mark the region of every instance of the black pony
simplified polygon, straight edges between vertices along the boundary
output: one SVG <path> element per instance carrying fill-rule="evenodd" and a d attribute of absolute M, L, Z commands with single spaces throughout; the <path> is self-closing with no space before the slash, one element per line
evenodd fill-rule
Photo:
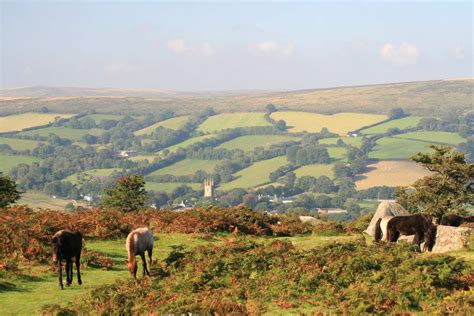
<path fill-rule="evenodd" d="M 419 251 L 421 251 L 420 243 L 425 242 L 424 248 L 431 251 L 435 243 L 437 229 L 433 222 L 432 216 L 425 214 L 413 214 L 415 215 L 397 216 L 386 218 L 385 217 L 381 226 L 382 218 L 377 221 L 376 225 L 375 240 L 378 241 L 383 238 L 391 242 L 395 242 L 399 239 L 400 235 L 415 235 L 413 243 L 417 245 Z M 386 236 L 382 236 L 384 230 Z M 381 227 L 382 225 L 386 225 L 386 227 Z"/>
<path fill-rule="evenodd" d="M 52 253 L 54 264 L 58 263 L 59 273 L 59 285 L 60 289 L 63 289 L 61 260 L 65 259 L 66 263 L 67 286 L 71 285 L 73 278 L 73 264 L 72 260 L 74 257 L 77 271 L 78 284 L 82 284 L 80 272 L 80 258 L 82 247 L 82 236 L 80 232 L 75 232 L 67 230 L 61 230 L 56 233 L 52 238 Z"/>
<path fill-rule="evenodd" d="M 474 216 L 472 216 L 464 217 L 452 214 L 451 215 L 443 216 L 440 223 L 442 225 L 457 227 L 458 227 L 464 223 L 469 222 L 467 223 L 474 222 Z"/>

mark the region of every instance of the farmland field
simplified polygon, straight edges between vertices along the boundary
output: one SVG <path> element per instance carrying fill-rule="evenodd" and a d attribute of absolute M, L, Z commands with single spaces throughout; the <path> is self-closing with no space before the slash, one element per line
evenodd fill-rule
<path fill-rule="evenodd" d="M 333 169 L 334 165 L 330 164 L 314 164 L 310 165 L 306 165 L 299 168 L 294 171 L 294 172 L 298 178 L 305 176 L 311 176 L 315 177 L 326 176 L 332 179 L 334 178 L 334 173 Z"/>
<path fill-rule="evenodd" d="M 208 139 L 214 137 L 213 135 L 202 135 L 204 136 L 199 136 L 188 139 L 187 140 L 182 142 L 166 148 L 167 149 L 171 152 L 177 152 L 175 151 L 179 148 L 183 148 L 184 149 L 193 144 L 198 143 L 206 139 Z"/>
<path fill-rule="evenodd" d="M 301 132 L 305 131 L 310 132 L 320 132 L 322 128 L 326 127 L 332 132 L 342 136 L 346 135 L 349 131 L 353 131 L 363 127 L 371 125 L 386 119 L 385 115 L 353 113 L 346 112 L 329 115 L 305 112 L 275 112 L 270 116 L 275 120 L 283 120 L 286 122 L 290 132 Z"/>
<path fill-rule="evenodd" d="M 24 150 L 33 149 L 37 147 L 37 145 L 41 143 L 41 142 L 33 140 L 18 139 L 14 138 L 0 137 L 0 144 L 4 144 L 9 145 L 12 149 L 17 150 Z"/>
<path fill-rule="evenodd" d="M 360 148 L 362 144 L 362 138 L 360 137 L 340 137 L 336 138 L 327 138 L 319 140 L 319 143 L 325 145 L 336 145 L 338 140 L 341 139 L 342 139 L 345 144 Z"/>
<path fill-rule="evenodd" d="M 369 165 L 370 171 L 361 176 L 364 177 L 356 182 L 356 186 L 358 190 L 367 189 L 376 186 L 388 186 L 392 187 L 409 185 L 421 178 L 429 174 L 430 173 L 420 165 L 411 161 L 382 161 Z"/>
<path fill-rule="evenodd" d="M 238 178 L 230 182 L 221 184 L 218 189 L 225 191 L 225 190 L 230 190 L 236 188 L 248 188 L 261 185 L 266 183 L 270 181 L 269 174 L 274 171 L 280 167 L 288 163 L 286 156 L 283 156 L 257 162 L 249 167 L 241 170 L 234 174 Z"/>
<path fill-rule="evenodd" d="M 272 145 L 285 142 L 293 141 L 297 141 L 299 139 L 294 137 L 282 135 L 250 135 L 238 137 L 234 139 L 224 143 L 216 148 L 224 148 L 230 150 L 235 149 L 239 149 L 245 151 L 252 151 L 254 148 L 259 147 L 269 148 Z"/>
<path fill-rule="evenodd" d="M 412 127 L 416 127 L 419 122 L 423 117 L 419 116 L 410 116 L 402 118 L 388 121 L 388 122 L 365 129 L 361 130 L 361 133 L 369 135 L 370 134 L 381 134 L 386 132 L 391 128 L 395 128 L 404 129 Z"/>
<path fill-rule="evenodd" d="M 74 184 L 76 184 L 89 181 L 94 178 L 104 178 L 108 177 L 115 172 L 119 172 L 123 170 L 122 169 L 114 168 L 106 168 L 102 169 L 92 169 L 70 175 L 65 180 L 69 181 Z"/>
<path fill-rule="evenodd" d="M 53 122 L 56 117 L 67 118 L 74 116 L 74 114 L 58 114 L 50 113 L 46 114 L 42 113 L 25 113 L 21 114 L 13 115 L 8 116 L 0 117 L 0 133 L 16 131 L 20 131 L 26 128 L 37 126 L 45 125 L 49 123 Z"/>
<path fill-rule="evenodd" d="M 221 161 L 217 160 L 209 160 L 189 159 L 185 159 L 174 164 L 155 171 L 149 174 L 150 176 L 157 175 L 168 175 L 166 174 L 178 176 L 185 175 L 193 175 L 196 171 L 201 170 L 208 172 L 213 172 L 215 166 Z"/>
<path fill-rule="evenodd" d="M 160 156 L 152 155 L 137 155 L 139 156 L 129 157 L 128 159 L 135 162 L 137 161 L 141 161 L 148 160 L 150 163 L 156 160 Z"/>
<path fill-rule="evenodd" d="M 84 135 L 88 134 L 96 136 L 100 136 L 103 132 L 103 130 L 98 128 L 88 129 L 76 129 L 64 127 L 58 127 L 50 126 L 52 127 L 43 128 L 19 133 L 19 135 L 30 136 L 39 135 L 37 136 L 47 137 L 51 134 L 56 134 L 57 136 L 75 141 L 80 141 Z"/>
<path fill-rule="evenodd" d="M 70 202 L 74 202 L 74 205 L 78 205 L 85 206 L 85 203 L 79 202 L 72 200 L 59 198 L 55 199 L 48 195 L 42 192 L 38 191 L 28 191 L 23 193 L 21 199 L 16 204 L 26 204 L 32 208 L 39 208 L 57 210 L 63 210 L 66 205 Z"/>
<path fill-rule="evenodd" d="M 388 137 L 387 137 L 377 140 L 376 145 L 373 149 L 369 154 L 369 158 L 373 158 L 387 160 L 405 160 L 419 152 L 426 152 L 430 151 L 429 145 L 425 142 L 403 139 Z"/>
<path fill-rule="evenodd" d="M 345 160 L 345 157 L 347 150 L 345 147 L 327 147 L 327 150 L 331 159 L 332 160 L 337 161 L 341 160 Z"/>
<path fill-rule="evenodd" d="M 205 132 L 213 132 L 222 130 L 227 129 L 243 127 L 264 126 L 270 126 L 272 125 L 263 118 L 265 113 L 261 112 L 246 112 L 244 113 L 227 113 L 211 116 L 204 121 L 198 128 L 199 131 Z"/>
<path fill-rule="evenodd" d="M 89 114 L 91 115 L 87 115 L 84 117 L 80 118 L 80 120 L 84 120 L 85 118 L 89 118 L 94 120 L 97 124 L 104 120 L 120 120 L 125 117 L 124 116 L 124 115 L 105 114 L 104 114 Z"/>
<path fill-rule="evenodd" d="M 42 160 L 41 159 L 34 157 L 17 155 L 13 156 L 2 154 L 0 154 L 0 172 L 2 172 L 6 174 L 8 174 L 11 169 L 16 166 L 20 164 L 30 164 L 34 162 L 38 162 Z"/>
<path fill-rule="evenodd" d="M 135 137 L 136 136 L 141 136 L 145 135 L 152 134 L 156 128 L 161 127 L 167 128 L 169 129 L 178 130 L 186 123 L 189 118 L 189 116 L 178 116 L 180 117 L 175 117 L 165 120 L 156 123 L 140 130 L 134 132 Z"/>
<path fill-rule="evenodd" d="M 147 181 L 146 182 L 145 187 L 147 190 L 154 191 L 170 192 L 174 190 L 174 189 L 179 186 L 184 185 L 191 187 L 194 191 L 195 190 L 203 189 L 203 184 L 199 183 L 178 183 L 174 182 L 162 183 Z"/>
<path fill-rule="evenodd" d="M 417 131 L 405 134 L 396 135 L 395 138 L 399 138 L 422 141 L 430 143 L 440 143 L 453 145 L 457 145 L 467 140 L 462 137 L 456 133 L 445 132 L 439 131 Z"/>

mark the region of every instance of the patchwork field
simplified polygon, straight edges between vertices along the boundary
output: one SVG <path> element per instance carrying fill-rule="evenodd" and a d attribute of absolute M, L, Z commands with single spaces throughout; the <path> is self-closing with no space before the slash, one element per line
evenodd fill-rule
<path fill-rule="evenodd" d="M 0 117 L 0 133 L 7 132 L 20 131 L 26 128 L 37 126 L 45 125 L 50 123 L 54 121 L 56 117 L 64 118 L 68 118 L 74 116 L 74 114 L 58 114 L 50 113 L 46 114 L 42 113 L 24 113 L 22 114 L 12 115 L 8 116 Z"/>
<path fill-rule="evenodd" d="M 437 131 L 417 131 L 409 133 L 406 134 L 396 135 L 395 138 L 398 138 L 423 141 L 430 143 L 440 143 L 453 145 L 457 145 L 467 140 L 462 137 L 456 133 L 445 132 Z"/>
<path fill-rule="evenodd" d="M 152 134 L 156 128 L 161 127 L 167 128 L 169 129 L 178 130 L 182 127 L 183 127 L 189 118 L 189 116 L 180 116 L 158 122 L 152 125 L 142 129 L 134 132 L 135 137 L 136 136 L 141 136 L 145 135 Z"/>
<path fill-rule="evenodd" d="M 186 175 L 193 175 L 196 171 L 201 170 L 208 172 L 213 172 L 215 167 L 220 161 L 218 160 L 209 160 L 189 159 L 185 159 L 174 164 L 161 169 L 159 169 L 149 174 L 150 176 L 157 175 L 173 175 L 177 176 Z"/>
<path fill-rule="evenodd" d="M 83 120 L 87 118 L 93 119 L 96 123 L 99 123 L 104 120 L 120 120 L 126 116 L 122 115 L 106 114 L 105 114 L 91 114 L 83 117 L 79 120 Z"/>
<path fill-rule="evenodd" d="M 373 158 L 385 160 L 405 160 L 419 152 L 430 152 L 429 144 L 425 142 L 390 137 L 386 137 L 381 139 L 377 140 L 376 145 L 369 154 L 369 158 Z"/>
<path fill-rule="evenodd" d="M 353 131 L 376 123 L 384 120 L 387 118 L 385 115 L 354 113 L 345 112 L 332 115 L 328 115 L 305 112 L 275 112 L 270 115 L 275 120 L 283 120 L 286 122 L 290 132 L 301 132 L 305 131 L 310 132 L 320 132 L 322 128 L 326 127 L 330 131 L 338 134 L 342 136 L 346 135 L 349 131 Z"/>
<path fill-rule="evenodd" d="M 6 174 L 8 174 L 12 168 L 20 164 L 30 164 L 34 162 L 38 162 L 42 160 L 40 159 L 35 157 L 18 155 L 12 156 L 1 154 L 0 155 L 0 172 L 2 172 Z"/>
<path fill-rule="evenodd" d="M 282 135 L 249 135 L 247 136 L 242 136 L 229 141 L 224 143 L 216 148 L 223 148 L 229 150 L 238 149 L 245 151 L 251 151 L 257 147 L 263 147 L 266 149 L 272 145 L 292 141 L 296 141 L 300 139 L 298 138 Z"/>
<path fill-rule="evenodd" d="M 387 132 L 391 128 L 395 128 L 404 129 L 414 127 L 418 126 L 417 125 L 423 117 L 419 116 L 409 116 L 402 118 L 393 120 L 365 129 L 361 130 L 361 133 L 369 135 L 370 134 L 381 134 Z"/>
<path fill-rule="evenodd" d="M 87 170 L 83 172 L 73 174 L 64 179 L 74 184 L 76 184 L 86 182 L 91 180 L 94 178 L 104 178 L 108 177 L 115 172 L 119 172 L 123 170 L 122 169 L 114 168 L 106 168 L 102 169 L 93 169 Z"/>
<path fill-rule="evenodd" d="M 128 158 L 129 160 L 134 161 L 141 161 L 148 160 L 148 162 L 152 162 L 156 160 L 160 156 L 152 155 L 140 155 L 136 156 Z"/>
<path fill-rule="evenodd" d="M 333 164 L 314 164 L 312 165 L 306 165 L 299 168 L 294 171 L 294 172 L 298 178 L 305 176 L 311 176 L 315 177 L 326 176 L 332 179 L 334 178 Z"/>
<path fill-rule="evenodd" d="M 165 148 L 168 149 L 171 153 L 176 152 L 178 148 L 182 148 L 185 149 L 189 146 L 202 141 L 206 139 L 214 137 L 213 135 L 202 135 L 204 136 L 199 136 L 188 139 L 185 141 L 172 146 Z"/>
<path fill-rule="evenodd" d="M 58 210 L 63 210 L 67 203 L 73 202 L 75 206 L 76 205 L 84 206 L 87 204 L 80 202 L 82 203 L 77 203 L 77 201 L 66 199 L 61 199 L 59 198 L 55 199 L 48 195 L 42 192 L 36 191 L 28 191 L 23 193 L 21 199 L 16 204 L 26 204 L 32 208 L 38 208 Z"/>
<path fill-rule="evenodd" d="M 184 185 L 188 186 L 195 190 L 203 189 L 203 184 L 199 183 L 176 183 L 172 182 L 168 183 L 162 183 L 146 181 L 146 185 L 145 186 L 146 190 L 153 191 L 167 192 L 168 193 L 172 191 L 179 186 Z"/>
<path fill-rule="evenodd" d="M 104 130 L 96 128 L 92 129 L 77 129 L 62 127 L 58 127 L 50 126 L 52 127 L 43 128 L 35 130 L 27 131 L 19 133 L 19 135 L 32 136 L 39 135 L 37 136 L 47 137 L 51 134 L 56 134 L 57 136 L 75 141 L 80 141 L 84 135 L 88 134 L 96 136 L 100 136 Z"/>
<path fill-rule="evenodd" d="M 429 174 L 429 172 L 420 165 L 412 161 L 382 161 L 369 165 L 370 171 L 362 175 L 362 178 L 355 183 L 358 190 L 367 189 L 376 186 L 388 186 L 392 187 L 409 185 L 421 178 Z"/>
<path fill-rule="evenodd" d="M 2 144 L 9 145 L 12 149 L 17 150 L 24 150 L 33 149 L 38 146 L 41 142 L 33 140 L 18 139 L 14 138 L 0 137 L 0 144 Z"/>
<path fill-rule="evenodd" d="M 265 113 L 261 112 L 246 112 L 244 113 L 228 113 L 211 116 L 198 127 L 198 130 L 206 133 L 218 131 L 222 130 L 242 127 L 265 126 L 270 126 L 272 125 L 263 118 Z"/>
<path fill-rule="evenodd" d="M 331 157 L 331 160 L 338 161 L 342 160 L 346 160 L 345 158 L 347 150 L 345 147 L 327 147 L 328 152 L 330 157 Z"/>
<path fill-rule="evenodd" d="M 336 145 L 338 140 L 341 139 L 345 144 L 360 148 L 362 144 L 362 138 L 360 137 L 340 137 L 336 138 L 327 138 L 319 140 L 320 145 L 321 144 L 328 145 Z"/>
<path fill-rule="evenodd" d="M 248 188 L 258 186 L 266 183 L 270 181 L 269 174 L 274 171 L 280 167 L 288 163 L 286 156 L 283 156 L 257 162 L 251 166 L 241 170 L 234 174 L 238 178 L 230 182 L 220 185 L 219 188 L 220 190 L 225 191 L 230 190 L 236 188 Z"/>

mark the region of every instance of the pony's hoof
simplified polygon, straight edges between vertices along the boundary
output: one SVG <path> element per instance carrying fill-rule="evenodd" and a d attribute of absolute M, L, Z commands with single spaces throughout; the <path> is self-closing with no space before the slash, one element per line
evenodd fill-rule
<path fill-rule="evenodd" d="M 59 288 L 61 290 L 65 289 L 64 288 L 63 285 L 60 285 Z"/>
<path fill-rule="evenodd" d="M 82 285 L 82 281 L 78 281 L 78 284 L 81 285 Z"/>

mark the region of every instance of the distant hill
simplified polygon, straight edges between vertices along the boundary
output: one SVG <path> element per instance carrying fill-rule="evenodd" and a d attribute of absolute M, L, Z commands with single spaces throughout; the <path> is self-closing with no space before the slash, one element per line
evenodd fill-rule
<path fill-rule="evenodd" d="M 274 103 L 279 109 L 309 111 L 321 113 L 358 112 L 386 114 L 394 107 L 401 107 L 413 114 L 430 114 L 450 111 L 454 109 L 469 110 L 473 108 L 474 79 L 459 79 L 372 85 L 292 91 L 263 91 L 193 92 L 181 92 L 153 89 L 98 89 L 78 88 L 36 87 L 1 90 L 1 101 L 0 114 L 6 114 L 30 111 L 46 106 L 53 112 L 81 112 L 92 109 L 102 112 L 132 112 L 137 114 L 169 109 L 179 113 L 192 113 L 209 106 L 220 112 L 261 111 L 267 103 Z"/>

